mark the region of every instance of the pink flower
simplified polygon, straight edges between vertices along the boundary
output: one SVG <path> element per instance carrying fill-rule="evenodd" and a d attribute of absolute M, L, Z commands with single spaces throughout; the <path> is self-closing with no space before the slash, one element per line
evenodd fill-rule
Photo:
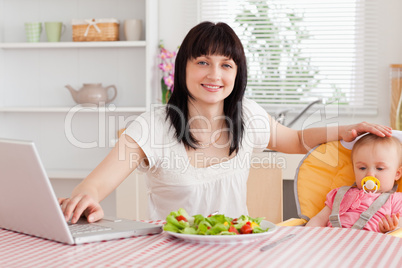
<path fill-rule="evenodd" d="M 162 59 L 163 60 L 167 59 L 169 55 L 170 51 L 169 53 L 165 48 L 161 48 L 161 49 L 160 53 L 161 52 L 158 57 Z"/>
<path fill-rule="evenodd" d="M 171 89 L 173 87 L 174 81 L 174 77 L 171 73 L 170 75 L 166 76 L 163 77 L 164 81 L 164 82 L 169 89 Z"/>
<path fill-rule="evenodd" d="M 176 55 L 176 51 L 171 52 L 165 49 L 162 43 L 161 43 L 159 47 L 160 49 L 160 53 L 157 57 L 161 59 L 159 64 L 158 67 L 163 72 L 162 77 L 162 88 L 163 92 L 166 92 L 166 89 L 173 93 L 174 83 L 174 63 Z M 165 103 L 167 102 L 170 95 L 166 93 L 165 97 L 162 98 L 162 102 Z"/>
<path fill-rule="evenodd" d="M 169 62 L 163 62 L 159 64 L 158 67 L 163 71 L 168 73 L 172 71 L 174 66 L 174 64 Z"/>
<path fill-rule="evenodd" d="M 167 58 L 174 58 L 176 56 L 176 52 L 172 52 L 166 51 L 166 54 Z"/>

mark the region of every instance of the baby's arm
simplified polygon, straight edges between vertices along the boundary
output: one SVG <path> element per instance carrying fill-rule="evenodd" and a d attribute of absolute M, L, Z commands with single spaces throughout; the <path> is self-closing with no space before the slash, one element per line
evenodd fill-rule
<path fill-rule="evenodd" d="M 395 230 L 398 227 L 402 227 L 402 221 L 399 221 L 400 214 L 398 212 L 397 214 L 387 215 L 384 217 L 382 219 L 379 223 L 379 226 L 380 232 L 384 233 Z"/>
<path fill-rule="evenodd" d="M 332 211 L 328 206 L 325 206 L 317 215 L 310 219 L 311 220 L 307 222 L 306 226 L 313 227 L 326 227 L 329 220 L 329 217 Z"/>

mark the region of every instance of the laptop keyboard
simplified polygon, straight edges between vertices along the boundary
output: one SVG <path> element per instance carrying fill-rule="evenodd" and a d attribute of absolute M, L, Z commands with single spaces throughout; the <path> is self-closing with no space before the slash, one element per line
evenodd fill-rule
<path fill-rule="evenodd" d="M 70 231 L 73 235 L 78 234 L 92 233 L 105 231 L 112 230 L 112 228 L 104 226 L 88 224 L 72 224 L 68 226 L 70 230 Z"/>

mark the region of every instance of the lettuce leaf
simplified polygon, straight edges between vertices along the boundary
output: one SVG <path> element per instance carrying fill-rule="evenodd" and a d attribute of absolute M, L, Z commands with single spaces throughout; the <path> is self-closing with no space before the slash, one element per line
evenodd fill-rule
<path fill-rule="evenodd" d="M 263 229 L 260 227 L 254 227 L 253 229 L 253 233 L 263 233 L 268 231 L 269 229 L 270 228 L 264 229 Z"/>
<path fill-rule="evenodd" d="M 163 227 L 163 230 L 166 231 L 174 232 L 179 233 L 180 231 L 180 229 L 174 225 L 170 223 L 166 223 Z"/>
<path fill-rule="evenodd" d="M 228 231 L 229 225 L 225 225 L 222 223 L 218 223 L 215 225 L 206 232 L 206 235 L 215 235 L 219 234 L 224 231 Z"/>
<path fill-rule="evenodd" d="M 197 234 L 197 230 L 195 228 L 191 227 L 187 227 L 181 231 L 181 233 L 186 234 Z"/>
<path fill-rule="evenodd" d="M 222 235 L 238 235 L 236 233 L 227 231 L 223 231 L 219 234 Z"/>
<path fill-rule="evenodd" d="M 209 229 L 207 228 L 212 226 L 207 226 L 210 224 L 205 221 L 201 223 L 198 226 L 197 230 L 197 234 L 202 235 L 206 235 L 208 230 Z"/>
<path fill-rule="evenodd" d="M 182 221 L 178 221 L 175 216 L 174 216 L 171 214 L 167 216 L 166 221 L 166 222 L 171 224 L 172 225 L 176 227 L 180 230 L 181 230 L 187 227 L 191 227 L 190 226 L 189 222 Z"/>

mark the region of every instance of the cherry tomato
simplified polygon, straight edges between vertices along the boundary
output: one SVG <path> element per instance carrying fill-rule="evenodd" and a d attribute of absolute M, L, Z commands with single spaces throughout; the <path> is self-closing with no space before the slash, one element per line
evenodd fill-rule
<path fill-rule="evenodd" d="M 228 232 L 232 232 L 238 234 L 239 234 L 238 230 L 232 225 L 231 225 L 228 230 Z"/>
<path fill-rule="evenodd" d="M 176 220 L 179 221 L 183 221 L 188 222 L 188 221 L 184 216 L 180 215 L 176 217 Z"/>
<path fill-rule="evenodd" d="M 246 224 L 242 226 L 240 230 L 240 233 L 243 234 L 249 234 L 253 232 L 253 230 L 251 226 L 247 224 Z"/>

